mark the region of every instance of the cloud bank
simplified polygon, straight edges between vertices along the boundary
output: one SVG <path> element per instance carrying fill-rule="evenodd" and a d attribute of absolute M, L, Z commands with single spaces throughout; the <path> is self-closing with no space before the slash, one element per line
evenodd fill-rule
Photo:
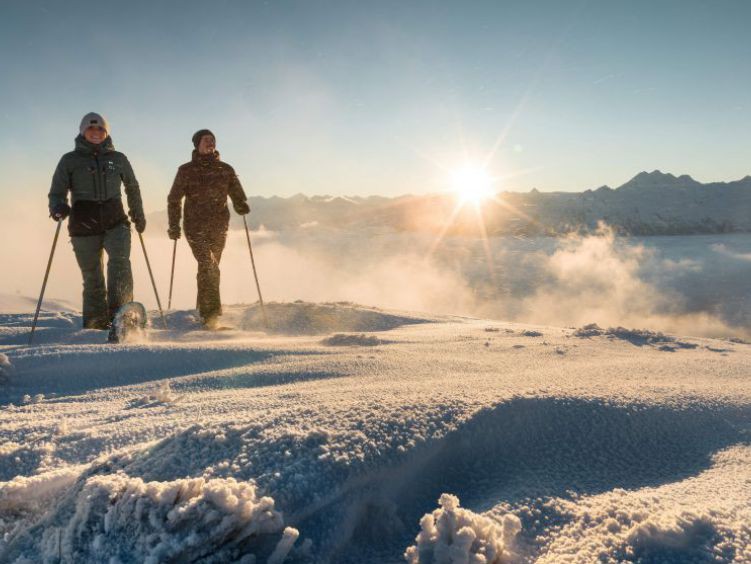
<path fill-rule="evenodd" d="M 482 317 L 564 326 L 591 324 L 649 329 L 698 336 L 745 336 L 751 309 L 747 306 L 750 238 L 746 236 L 683 237 L 642 239 L 620 239 L 604 226 L 594 235 L 535 239 L 493 238 L 486 249 L 480 239 L 452 237 L 437 244 L 427 235 L 324 231 L 315 225 L 294 233 L 255 231 L 252 236 L 260 283 L 265 301 L 348 301 L 378 307 Z M 30 215 L 28 205 L 10 202 L 0 214 L 0 235 L 6 242 L 0 250 L 0 293 L 38 297 L 55 226 L 45 217 L 43 204 Z M 222 260 L 222 296 L 224 303 L 252 303 L 257 297 L 244 232 L 231 230 Z M 80 304 L 81 279 L 67 235 L 63 227 L 45 297 Z M 184 238 L 177 245 L 172 309 L 194 308 L 196 263 Z M 147 229 L 145 239 L 163 307 L 167 308 L 172 246 L 166 235 Z M 151 308 L 157 307 L 139 241 L 134 236 L 132 254 L 136 298 Z"/>

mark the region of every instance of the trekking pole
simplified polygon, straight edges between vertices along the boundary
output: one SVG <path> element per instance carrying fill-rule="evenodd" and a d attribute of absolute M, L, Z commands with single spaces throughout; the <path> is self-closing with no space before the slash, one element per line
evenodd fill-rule
<path fill-rule="evenodd" d="M 44 294 L 50 271 L 57 242 L 62 224 L 62 219 L 57 219 L 57 225 L 47 266 L 40 295 L 33 320 L 29 341 L 29 345 L 33 343 L 33 338 Z"/>
<path fill-rule="evenodd" d="M 152 271 L 148 257 L 142 234 L 139 232 L 138 234 L 144 255 L 153 288 L 156 298 L 157 303 L 162 321 L 165 329 L 168 329 L 165 317 L 164 316 L 161 305 Z"/>
<path fill-rule="evenodd" d="M 167 308 L 169 312 L 171 309 L 171 302 L 173 286 L 175 263 L 176 251 L 177 239 L 174 240 L 172 259 L 170 282 L 168 300 L 168 306 Z"/>
<path fill-rule="evenodd" d="M 243 219 L 249 251 L 251 263 L 256 285 L 265 326 L 267 329 L 269 325 L 264 304 L 262 297 L 261 291 L 254 259 L 249 231 L 245 215 L 243 215 Z"/>

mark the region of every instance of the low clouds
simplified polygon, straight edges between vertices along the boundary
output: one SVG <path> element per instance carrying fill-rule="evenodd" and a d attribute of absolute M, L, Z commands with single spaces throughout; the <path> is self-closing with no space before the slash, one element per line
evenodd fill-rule
<path fill-rule="evenodd" d="M 522 300 L 519 315 L 527 320 L 545 324 L 575 326 L 594 322 L 604 326 L 620 326 L 644 328 L 697 336 L 727 336 L 743 331 L 737 327 L 731 327 L 712 311 L 702 311 L 680 290 L 666 284 L 661 287 L 656 281 L 667 260 L 670 268 L 681 273 L 690 272 L 696 277 L 703 277 L 697 261 L 660 259 L 659 252 L 640 243 L 623 244 L 616 239 L 610 230 L 603 228 L 597 234 L 588 236 L 572 236 L 559 240 L 557 249 L 548 257 L 542 258 L 542 269 L 549 275 Z"/>
<path fill-rule="evenodd" d="M 489 243 L 490 259 L 480 240 L 458 237 L 445 239 L 432 253 L 433 237 L 411 234 L 324 232 L 314 225 L 295 233 L 253 232 L 254 253 L 265 301 L 349 301 L 377 307 L 493 318 L 563 326 L 579 326 L 590 323 L 648 329 L 697 336 L 748 336 L 744 327 L 749 316 L 746 281 L 750 272 L 747 236 L 681 237 L 633 240 L 618 238 L 605 227 L 594 235 L 536 239 L 496 238 Z M 0 214 L 0 233 L 6 242 L 0 250 L 0 293 L 38 296 L 55 225 L 43 216 L 28 218 L 28 208 L 10 203 Z M 257 299 L 244 231 L 231 231 L 222 261 L 222 295 L 224 303 L 250 303 Z M 46 296 L 80 304 L 81 278 L 66 235 L 61 235 Z M 195 262 L 184 239 L 178 241 L 172 309 L 195 308 Z M 163 306 L 167 305 L 172 243 L 165 235 L 147 230 L 145 239 Z M 140 246 L 134 237 L 132 253 L 136 298 L 152 309 L 156 306 Z"/>

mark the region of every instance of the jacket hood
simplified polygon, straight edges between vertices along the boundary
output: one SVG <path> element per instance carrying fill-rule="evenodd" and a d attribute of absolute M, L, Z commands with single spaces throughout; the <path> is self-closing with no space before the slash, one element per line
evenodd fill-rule
<path fill-rule="evenodd" d="M 75 150 L 81 152 L 88 154 L 100 153 L 114 151 L 114 146 L 111 136 L 108 135 L 106 139 L 99 145 L 95 145 L 87 141 L 80 133 L 75 139 Z"/>

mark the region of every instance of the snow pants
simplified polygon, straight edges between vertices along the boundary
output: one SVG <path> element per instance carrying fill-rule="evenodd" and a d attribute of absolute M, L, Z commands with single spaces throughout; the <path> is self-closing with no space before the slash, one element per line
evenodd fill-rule
<path fill-rule="evenodd" d="M 197 305 L 201 318 L 205 322 L 222 314 L 220 291 L 220 274 L 219 265 L 224 247 L 226 242 L 227 232 L 223 231 L 205 231 L 196 233 L 186 234 L 186 238 L 198 263 L 197 280 L 198 293 L 197 298 Z"/>
<path fill-rule="evenodd" d="M 70 237 L 83 280 L 83 328 L 105 329 L 110 323 L 120 306 L 133 300 L 133 281 L 130 260 L 131 238 L 129 223 L 122 223 L 100 234 L 95 235 Z M 108 254 L 106 286 L 103 268 L 103 251 Z"/>

